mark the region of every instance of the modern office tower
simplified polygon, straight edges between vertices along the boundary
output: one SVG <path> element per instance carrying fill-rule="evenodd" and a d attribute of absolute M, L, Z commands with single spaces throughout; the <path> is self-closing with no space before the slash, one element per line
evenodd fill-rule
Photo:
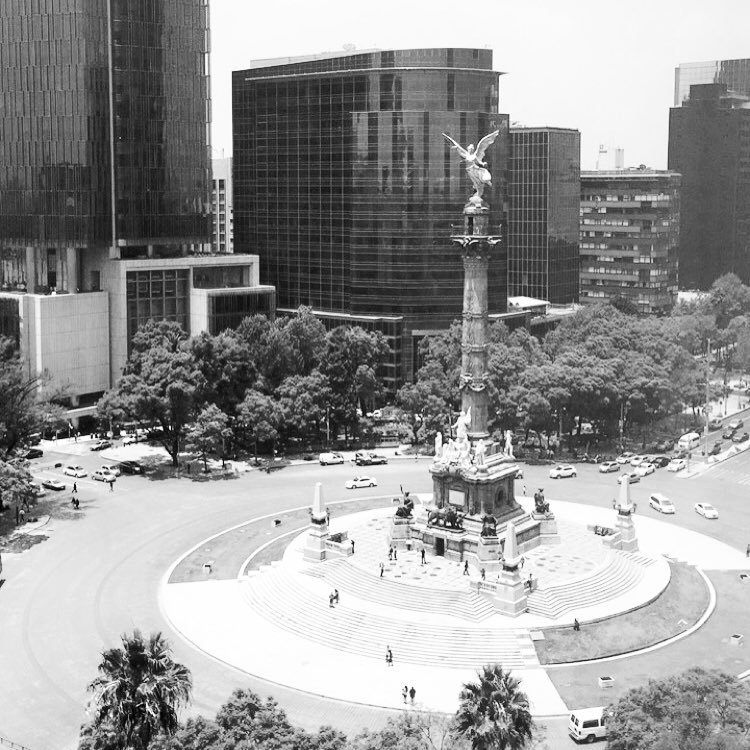
<path fill-rule="evenodd" d="M 692 85 L 717 83 L 726 85 L 729 91 L 735 93 L 746 96 L 750 96 L 750 59 L 736 59 L 734 60 L 719 60 L 700 62 L 682 63 L 675 70 L 675 83 L 674 106 L 678 107 L 684 104 L 690 96 L 690 89 Z"/>
<path fill-rule="evenodd" d="M 212 158 L 212 201 L 211 205 L 212 225 L 212 248 L 214 252 L 223 253 L 233 253 L 233 202 L 232 179 L 232 157 Z"/>
<path fill-rule="evenodd" d="M 57 384 L 67 389 L 72 404 L 90 405 L 120 375 L 136 325 L 152 317 L 176 320 L 192 332 L 211 325 L 212 310 L 252 306 L 236 295 L 258 278 L 257 257 L 221 261 L 201 255 L 210 241 L 208 129 L 209 125 L 208 36 L 207 0 L 104 0 L 94 3 L 40 3 L 35 0 L 8 0 L 0 5 L 0 133 L 0 329 L 15 337 L 32 373 L 50 372 Z M 235 297 L 228 301 L 224 287 L 232 287 Z"/>
<path fill-rule="evenodd" d="M 680 175 L 674 172 L 641 168 L 609 171 L 582 171 L 581 176 L 581 194 L 580 207 L 581 303 L 605 302 L 620 298 L 631 301 L 641 313 L 664 313 L 670 310 L 676 301 L 678 244 L 680 215 Z"/>
<path fill-rule="evenodd" d="M 510 129 L 509 205 L 508 218 L 508 295 L 512 297 L 523 296 L 560 304 L 577 303 L 579 296 L 579 253 L 578 244 L 580 188 L 580 133 L 576 130 L 547 127 Z"/>
<path fill-rule="evenodd" d="M 466 147 L 497 128 L 502 134 L 486 154 L 494 185 L 484 195 L 492 209 L 493 233 L 500 233 L 506 177 L 508 117 L 498 113 L 498 72 L 493 71 L 490 50 L 448 48 L 332 54 L 309 58 L 257 61 L 248 69 L 233 72 L 234 192 L 235 249 L 259 254 L 263 281 L 276 287 L 280 312 L 308 304 L 328 326 L 348 322 L 384 332 L 394 352 L 385 374 L 391 387 L 412 375 L 418 365 L 416 343 L 425 333 L 446 327 L 462 315 L 462 259 L 450 239 L 453 223 L 473 190 L 459 158 L 441 136 L 444 131 Z M 490 312 L 506 312 L 506 272 L 503 249 L 497 245 L 490 268 Z"/>
<path fill-rule="evenodd" d="M 668 168 L 682 173 L 681 227 L 680 232 L 680 289 L 708 289 L 717 277 L 733 271 L 747 284 L 750 280 L 750 102 L 745 95 L 729 92 L 726 83 L 692 85 L 688 101 L 670 110 Z"/>

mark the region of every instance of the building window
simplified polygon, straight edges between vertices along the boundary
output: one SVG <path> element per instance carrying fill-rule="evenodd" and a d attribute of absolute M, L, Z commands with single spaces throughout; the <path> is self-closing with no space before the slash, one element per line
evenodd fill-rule
<path fill-rule="evenodd" d="M 189 269 L 170 269 L 168 270 L 138 271 L 127 273 L 126 288 L 128 347 L 130 352 L 131 341 L 137 330 L 149 320 L 166 320 L 178 322 L 185 331 L 189 333 Z"/>

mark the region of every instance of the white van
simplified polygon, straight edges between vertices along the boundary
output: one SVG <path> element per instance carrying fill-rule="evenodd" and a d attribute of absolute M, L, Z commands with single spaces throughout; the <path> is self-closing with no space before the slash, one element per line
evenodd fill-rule
<path fill-rule="evenodd" d="M 605 707 L 596 707 L 574 710 L 570 715 L 568 731 L 570 737 L 577 742 L 584 742 L 591 743 L 598 739 L 606 739 L 607 733 Z"/>
<path fill-rule="evenodd" d="M 692 450 L 698 447 L 700 443 L 700 435 L 694 431 L 683 435 L 679 438 L 678 445 L 679 449 Z"/>

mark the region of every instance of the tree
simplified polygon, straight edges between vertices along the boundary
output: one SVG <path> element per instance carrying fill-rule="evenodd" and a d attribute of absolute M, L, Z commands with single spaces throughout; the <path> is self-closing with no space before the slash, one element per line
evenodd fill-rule
<path fill-rule="evenodd" d="M 209 404 L 199 414 L 194 425 L 187 431 L 185 447 L 187 451 L 197 453 L 204 462 L 204 472 L 208 472 L 207 460 L 209 455 L 216 455 L 221 457 L 223 467 L 225 461 L 227 441 L 231 438 L 232 433 L 229 427 L 229 417 L 214 404 Z"/>
<path fill-rule="evenodd" d="M 125 366 L 123 375 L 111 390 L 106 393 L 97 405 L 101 417 L 135 421 L 146 428 L 156 422 L 161 428 L 163 436 L 161 441 L 171 458 L 174 466 L 178 466 L 178 455 L 186 427 L 193 419 L 198 405 L 203 400 L 206 383 L 192 353 L 186 334 L 176 322 L 149 320 L 133 337 L 131 354 Z"/>
<path fill-rule="evenodd" d="M 171 736 L 178 728 L 178 710 L 189 701 L 192 688 L 192 679 L 186 667 L 173 661 L 169 645 L 159 632 L 146 638 L 136 629 L 131 636 L 122 635 L 122 647 L 103 651 L 98 675 L 87 688 L 93 693 L 89 709 L 93 716 L 90 727 L 81 732 L 92 740 L 94 747 L 98 747 L 96 739 L 101 736 L 104 746 L 130 750 L 147 750 L 152 739 L 160 730 Z"/>
<path fill-rule="evenodd" d="M 632 689 L 610 708 L 611 716 L 608 720 L 608 747 L 612 750 L 668 750 L 689 747 L 693 750 L 705 750 L 722 747 L 717 741 L 717 733 L 734 740 L 744 737 L 745 744 L 750 726 L 750 689 L 731 675 L 714 670 L 706 670 L 696 667 L 679 674 L 658 680 L 649 680 L 645 686 Z"/>
<path fill-rule="evenodd" d="M 728 273 L 716 279 L 709 290 L 709 302 L 716 318 L 716 324 L 720 329 L 724 329 L 734 317 L 750 312 L 750 288 L 744 285 L 736 274 Z"/>
<path fill-rule="evenodd" d="M 332 398 L 331 390 L 327 378 L 316 370 L 306 376 L 297 375 L 286 378 L 276 391 L 278 398 L 278 407 L 282 428 L 287 437 L 294 437 L 316 441 L 320 438 L 326 419 L 326 409 Z"/>
<path fill-rule="evenodd" d="M 0 511 L 4 510 L 4 501 L 21 501 L 25 499 L 30 501 L 33 499 L 32 482 L 33 478 L 28 469 L 28 463 L 22 459 L 11 459 L 7 461 L 0 460 Z"/>
<path fill-rule="evenodd" d="M 257 465 L 258 457 L 258 443 L 275 442 L 279 436 L 279 426 L 282 420 L 281 413 L 278 403 L 271 397 L 256 390 L 251 389 L 247 391 L 244 399 L 238 408 L 238 421 L 235 432 L 236 437 L 239 430 L 254 443 L 255 460 Z"/>
<path fill-rule="evenodd" d="M 468 739 L 473 750 L 520 750 L 531 741 L 534 727 L 527 696 L 520 689 L 520 682 L 498 664 L 484 666 L 478 674 L 478 681 L 465 684 L 460 694 L 460 703 L 454 723 L 456 733 Z"/>

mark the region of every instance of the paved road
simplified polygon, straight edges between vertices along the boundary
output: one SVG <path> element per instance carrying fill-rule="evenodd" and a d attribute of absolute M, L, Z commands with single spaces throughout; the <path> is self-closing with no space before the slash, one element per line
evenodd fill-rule
<path fill-rule="evenodd" d="M 321 481 L 328 501 L 350 496 L 343 483 L 355 473 L 351 466 L 320 467 L 311 463 L 267 475 L 255 472 L 234 479 L 199 482 L 187 478 L 156 481 L 143 477 L 122 476 L 113 489 L 88 480 L 78 480 L 81 513 L 76 521 L 52 521 L 47 541 L 20 555 L 5 555 L 5 583 L 0 590 L 0 670 L 3 699 L 0 703 L 0 734 L 35 750 L 72 748 L 85 715 L 86 685 L 94 677 L 101 650 L 117 645 L 120 634 L 137 627 L 145 631 L 167 630 L 175 647 L 176 658 L 191 667 L 195 683 L 193 713 L 212 715 L 235 687 L 248 686 L 263 694 L 272 694 L 287 709 L 293 721 L 310 729 L 327 722 L 353 732 L 364 725 L 379 726 L 388 714 L 382 709 L 357 707 L 307 695 L 245 676 L 192 649 L 171 632 L 157 605 L 157 588 L 167 567 L 188 548 L 203 539 L 251 517 L 311 503 L 314 482 Z M 649 490 L 665 491 L 679 506 L 676 517 L 663 519 L 718 537 L 744 550 L 750 525 L 750 505 L 746 501 L 746 488 L 729 479 L 711 480 L 711 473 L 688 481 L 660 471 L 632 488 L 642 513 L 655 513 L 645 507 Z M 600 475 L 594 466 L 581 465 L 576 479 L 550 480 L 547 467 L 525 467 L 528 492 L 542 485 L 548 497 L 607 506 L 617 493 L 616 475 Z M 398 493 L 400 485 L 414 492 L 431 492 L 426 459 L 397 461 L 366 471 L 380 480 L 378 489 L 385 497 Z M 720 522 L 707 522 L 691 510 L 697 499 L 710 499 L 721 509 Z M 564 721 L 551 721 L 547 727 L 550 747 L 568 747 Z M 78 455 L 75 460 L 90 471 L 105 462 L 100 455 Z M 47 470 L 40 475 L 60 475 L 59 470 Z"/>

